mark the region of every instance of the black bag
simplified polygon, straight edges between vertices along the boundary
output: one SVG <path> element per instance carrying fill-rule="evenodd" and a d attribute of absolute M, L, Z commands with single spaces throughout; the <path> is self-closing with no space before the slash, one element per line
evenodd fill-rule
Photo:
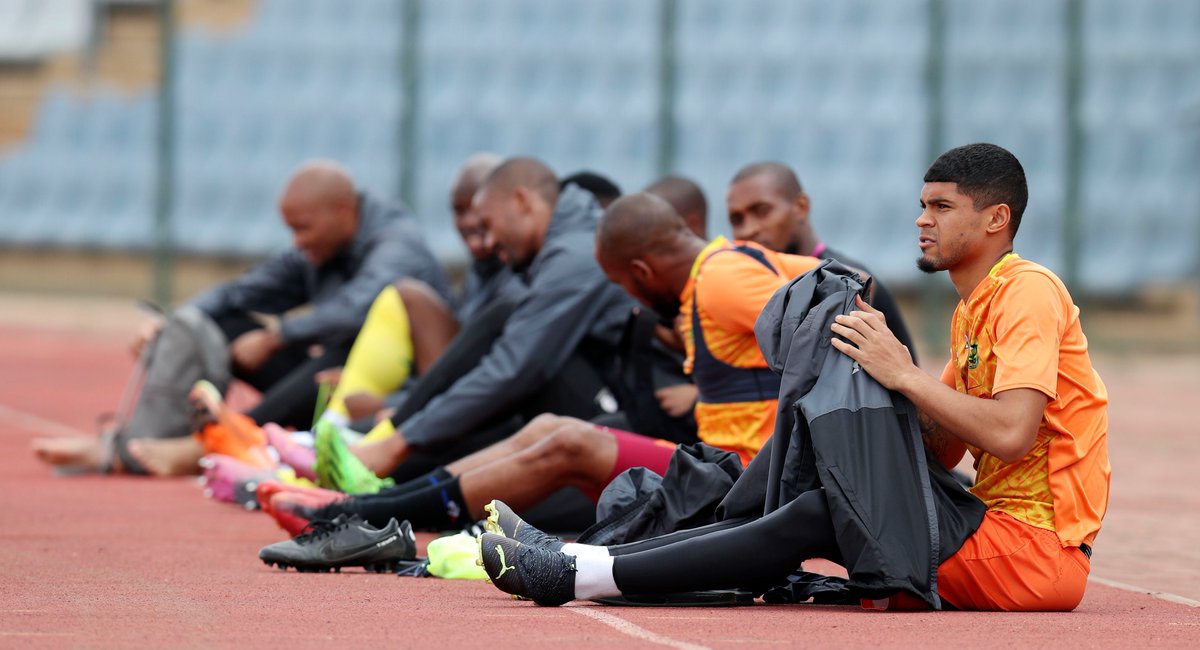
<path fill-rule="evenodd" d="M 579 537 L 578 542 L 606 546 L 647 539 L 679 530 L 690 529 L 716 522 L 716 508 L 743 470 L 738 455 L 701 443 L 676 447 L 664 478 L 643 467 L 631 468 L 616 477 L 604 490 L 597 504 L 597 522 Z"/>
<path fill-rule="evenodd" d="M 629 430 L 680 444 L 697 442 L 697 425 L 692 411 L 680 417 L 670 416 L 660 406 L 655 393 L 656 389 L 677 384 L 691 383 L 691 379 L 682 370 L 683 356 L 662 345 L 654 336 L 659 317 L 651 311 L 635 307 L 627 322 L 618 349 L 618 356 L 615 364 L 616 380 L 609 382 L 627 422 Z"/>

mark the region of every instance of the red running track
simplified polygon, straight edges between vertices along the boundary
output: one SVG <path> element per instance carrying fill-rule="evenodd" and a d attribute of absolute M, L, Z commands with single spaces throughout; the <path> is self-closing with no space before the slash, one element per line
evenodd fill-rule
<path fill-rule="evenodd" d="M 267 569 L 256 557 L 258 547 L 283 538 L 266 517 L 206 500 L 194 481 L 101 477 L 55 477 L 28 453 L 28 440 L 39 435 L 91 429 L 95 414 L 113 408 L 130 365 L 122 338 L 103 334 L 7 328 L 0 332 L 0 647 L 329 647 L 459 647 L 544 649 L 613 647 L 738 648 L 750 646 L 819 647 L 1200 647 L 1200 608 L 1094 583 L 1077 612 L 1066 614 L 883 613 L 831 607 L 762 605 L 733 609 L 622 609 L 580 604 L 551 610 L 511 600 L 485 583 L 403 578 L 354 572 L 316 575 Z M 1178 584 L 1195 590 L 1196 565 L 1180 563 L 1168 548 L 1153 560 L 1114 551 L 1105 569 L 1134 584 L 1143 577 L 1185 576 Z M 1155 511 L 1131 501 L 1109 519 L 1133 522 L 1112 538 L 1137 537 L 1138 527 L 1165 524 L 1137 519 Z M 1114 465 L 1134 468 L 1136 459 L 1114 459 Z M 1153 466 L 1136 471 L 1161 475 Z M 1195 500 L 1172 506 L 1192 508 Z"/>

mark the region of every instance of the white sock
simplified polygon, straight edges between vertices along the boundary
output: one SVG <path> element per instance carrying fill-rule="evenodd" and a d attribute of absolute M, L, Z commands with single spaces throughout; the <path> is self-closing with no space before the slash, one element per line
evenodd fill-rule
<path fill-rule="evenodd" d="M 606 558 L 610 557 L 607 547 L 573 543 L 565 543 L 559 552 L 576 557 L 581 557 L 585 556 L 601 558 Z"/>
<path fill-rule="evenodd" d="M 577 572 L 575 578 L 574 596 L 578 599 L 588 599 L 600 597 L 620 595 L 620 590 L 616 587 L 613 571 L 614 559 L 609 556 L 590 553 L 575 558 Z"/>
<path fill-rule="evenodd" d="M 320 419 L 332 423 L 339 429 L 348 427 L 350 423 L 350 419 L 346 416 L 338 412 L 330 410 L 326 410 L 322 414 Z"/>

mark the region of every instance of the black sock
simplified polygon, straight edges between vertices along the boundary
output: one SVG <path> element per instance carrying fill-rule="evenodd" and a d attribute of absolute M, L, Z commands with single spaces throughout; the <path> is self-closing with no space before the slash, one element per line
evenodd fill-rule
<path fill-rule="evenodd" d="M 437 484 L 399 494 L 389 492 L 355 497 L 334 505 L 342 512 L 356 513 L 372 525 L 378 527 L 385 526 L 391 518 L 409 521 L 415 529 L 440 530 L 460 529 L 470 521 L 470 514 L 464 500 L 458 477 L 451 477 Z"/>
<path fill-rule="evenodd" d="M 437 485 L 454 477 L 443 466 L 439 466 L 433 470 L 416 478 L 407 481 L 381 491 L 380 494 L 397 495 L 403 494 L 424 489 L 433 485 Z"/>

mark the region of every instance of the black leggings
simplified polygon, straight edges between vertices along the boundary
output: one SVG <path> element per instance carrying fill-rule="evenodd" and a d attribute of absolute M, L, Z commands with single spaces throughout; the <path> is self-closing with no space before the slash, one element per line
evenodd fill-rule
<path fill-rule="evenodd" d="M 545 412 L 587 420 L 601 413 L 594 399 L 605 385 L 601 376 L 581 354 L 575 353 L 552 379 L 526 399 L 503 410 L 468 437 L 439 446 L 414 451 L 414 456 L 402 463 L 391 476 L 399 482 L 410 480 L 438 466 L 445 465 L 507 437 L 518 430 L 525 422 Z M 475 368 L 490 351 L 494 343 L 502 334 L 505 323 L 517 306 L 515 301 L 497 300 L 480 310 L 467 322 L 442 355 L 426 374 L 415 382 L 410 394 L 391 418 L 393 425 L 400 428 L 403 423 L 426 407 L 434 398 L 448 390 L 462 377 Z"/>
<path fill-rule="evenodd" d="M 246 414 L 260 425 L 271 422 L 306 430 L 312 426 L 318 391 L 314 376 L 319 371 L 345 364 L 353 339 L 341 342 L 324 344 L 322 353 L 315 357 L 309 355 L 310 343 L 289 344 L 275 353 L 258 369 L 252 372 L 234 368 L 232 373 L 264 394 L 262 401 Z M 263 327 L 260 323 L 244 313 L 234 313 L 217 318 L 216 323 L 230 342 L 242 334 Z"/>
<path fill-rule="evenodd" d="M 656 538 L 608 548 L 614 559 L 613 572 L 616 585 L 626 595 L 668 593 L 708 589 L 746 588 L 758 592 L 780 583 L 806 560 L 817 557 L 841 561 L 823 489 L 807 491 L 779 509 L 763 517 L 747 521 L 720 522 L 701 528 L 676 532 Z"/>

